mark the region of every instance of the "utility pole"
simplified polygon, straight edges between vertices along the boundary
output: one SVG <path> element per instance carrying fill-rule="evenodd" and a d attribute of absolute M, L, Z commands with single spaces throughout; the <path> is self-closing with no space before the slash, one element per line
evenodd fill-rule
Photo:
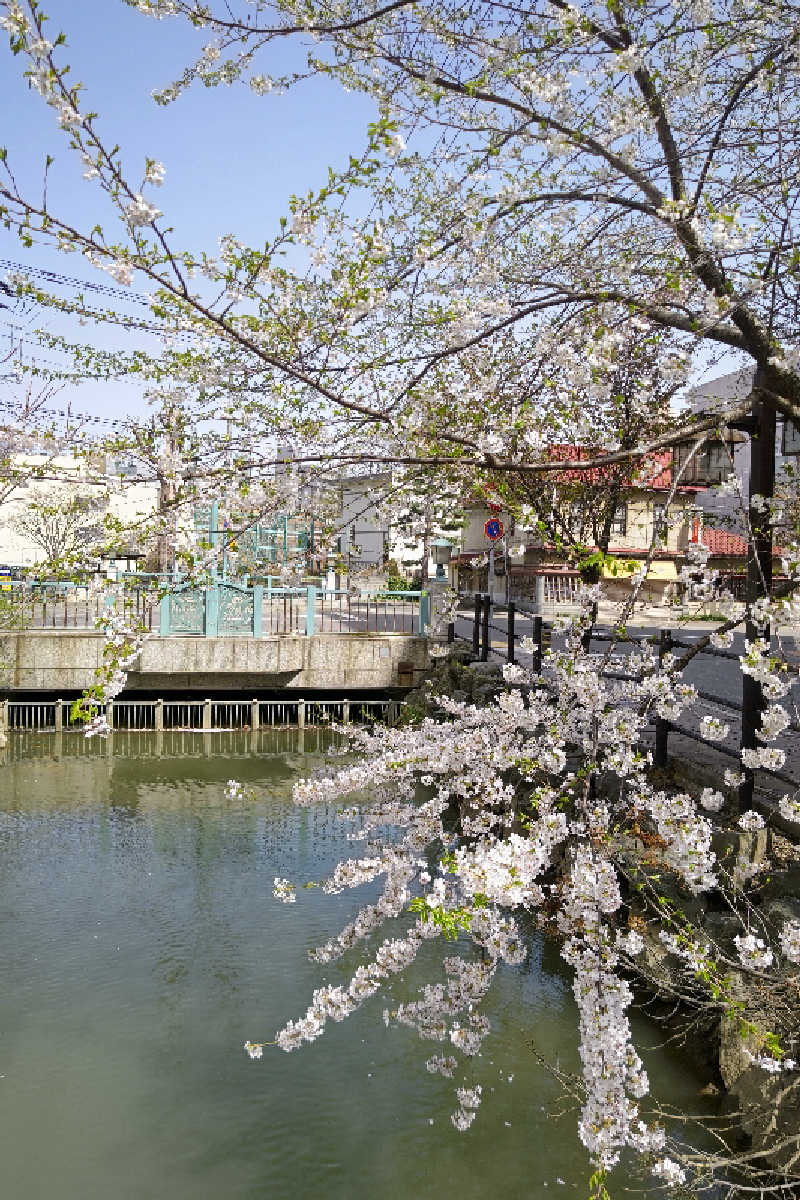
<path fill-rule="evenodd" d="M 161 475 L 159 482 L 159 510 L 162 528 L 158 536 L 158 554 L 159 572 L 163 575 L 171 572 L 174 561 L 174 514 L 173 510 L 176 491 L 172 471 L 179 447 L 179 443 L 174 431 L 170 430 L 167 440 L 169 471 Z"/>
<path fill-rule="evenodd" d="M 421 565 L 421 586 L 424 590 L 429 578 L 429 565 L 430 543 L 432 531 L 432 506 L 430 493 L 427 493 L 425 499 L 423 540 L 423 549 Z"/>
<path fill-rule="evenodd" d="M 763 375 L 759 367 L 754 375 L 751 416 L 739 426 L 750 432 L 750 476 L 748 502 L 752 542 L 748 549 L 746 595 L 748 609 L 760 596 L 771 595 L 773 544 L 771 507 L 759 505 L 757 510 L 752 507 L 752 497 L 758 496 L 768 500 L 773 497 L 775 480 L 776 412 L 765 401 L 760 390 L 763 385 Z M 757 748 L 756 730 L 760 727 L 764 701 L 762 685 L 748 675 L 742 675 L 742 748 Z M 739 803 L 742 810 L 750 807 L 753 799 L 754 778 L 752 770 L 745 768 L 743 781 L 739 789 Z M 762 635 L 762 630 L 748 618 L 745 629 L 746 637 L 751 642 Z M 769 646 L 771 632 L 768 625 L 763 633 Z"/>

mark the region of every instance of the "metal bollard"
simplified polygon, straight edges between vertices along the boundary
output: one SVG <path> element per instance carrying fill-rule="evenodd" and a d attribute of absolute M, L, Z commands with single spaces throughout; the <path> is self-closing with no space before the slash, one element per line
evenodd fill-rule
<path fill-rule="evenodd" d="M 489 622 L 491 603 L 491 598 L 488 594 L 483 597 L 483 607 L 481 625 L 481 645 L 480 660 L 484 662 L 488 661 L 489 651 Z"/>
<path fill-rule="evenodd" d="M 668 764 L 668 740 L 670 725 L 668 721 L 656 715 L 655 725 L 654 767 L 666 768 Z M 668 629 L 661 629 L 659 637 L 659 665 L 663 660 L 665 655 L 669 652 L 672 643 L 671 634 Z"/>
<path fill-rule="evenodd" d="M 543 627 L 542 618 L 539 614 L 533 617 L 533 639 L 535 646 L 533 657 L 533 669 L 536 674 L 541 674 L 543 653 L 542 642 L 542 631 Z"/>
<path fill-rule="evenodd" d="M 593 628 L 597 620 L 598 610 L 596 602 L 592 607 L 591 618 L 591 623 L 589 627 L 582 635 L 581 639 L 583 650 L 588 653 L 591 646 Z"/>

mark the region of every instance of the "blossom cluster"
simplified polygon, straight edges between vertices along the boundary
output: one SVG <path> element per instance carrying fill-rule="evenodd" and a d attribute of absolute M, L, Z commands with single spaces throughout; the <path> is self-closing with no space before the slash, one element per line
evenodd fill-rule
<path fill-rule="evenodd" d="M 800 963 L 800 921 L 793 920 L 785 922 L 779 936 L 779 940 L 781 951 L 788 961 L 795 963 Z"/>
<path fill-rule="evenodd" d="M 296 894 L 295 887 L 288 879 L 275 876 L 273 883 L 273 896 L 285 903 L 296 903 Z"/>
<path fill-rule="evenodd" d="M 370 964 L 357 969 L 347 987 L 324 987 L 314 992 L 312 1002 L 304 1016 L 296 1021 L 290 1021 L 276 1034 L 275 1043 L 285 1051 L 294 1050 L 305 1041 L 313 1041 L 323 1033 L 327 1020 L 340 1021 L 353 1012 L 367 999 L 377 992 L 382 982 L 405 969 L 415 958 L 423 939 L 419 931 L 414 929 L 403 939 L 388 939 L 381 945 Z"/>
<path fill-rule="evenodd" d="M 627 1145 L 653 1155 L 664 1147 L 664 1132 L 641 1121 L 637 1102 L 648 1090 L 647 1075 L 634 1048 L 626 1012 L 632 993 L 619 972 L 620 955 L 629 963 L 645 945 L 637 930 L 613 931 L 623 900 L 608 833 L 632 811 L 651 818 L 662 842 L 665 861 L 696 892 L 717 883 L 710 824 L 690 795 L 651 790 L 638 746 L 648 707 L 679 711 L 694 695 L 669 668 L 656 680 L 648 646 L 638 651 L 643 668 L 633 680 L 606 680 L 580 646 L 584 617 L 565 627 L 566 647 L 546 655 L 546 687 L 522 668 L 507 680 L 507 689 L 485 709 L 443 696 L 436 700 L 449 720 L 425 719 L 418 726 L 353 732 L 356 759 L 295 786 L 295 801 L 301 804 L 329 803 L 357 792 L 365 798 L 357 838 L 387 837 L 362 857 L 341 862 L 323 886 L 333 893 L 384 877 L 381 894 L 313 955 L 324 964 L 372 934 L 389 918 L 399 916 L 419 889 L 424 903 L 407 938 L 387 941 L 356 973 L 347 987 L 317 991 L 305 1016 L 287 1024 L 276 1039 L 287 1050 L 320 1035 L 328 1019 L 342 1019 L 414 957 L 423 941 L 460 934 L 481 951 L 482 961 L 470 962 L 459 955 L 444 959 L 446 982 L 425 984 L 418 996 L 384 1011 L 385 1022 L 411 1026 L 422 1038 L 449 1044 L 450 1052 L 427 1058 L 427 1071 L 453 1076 L 457 1054 L 475 1058 L 491 1028 L 479 1008 L 500 962 L 523 962 L 527 945 L 513 913 L 541 910 L 547 901 L 557 900 L 556 921 L 565 939 L 564 956 L 575 972 L 574 990 L 580 1013 L 582 1071 L 587 1092 L 579 1132 L 597 1164 L 612 1166 Z M 619 796 L 589 792 L 570 766 L 570 749 L 578 745 L 589 762 L 599 749 L 626 785 Z M 508 822 L 517 805 L 516 792 L 503 778 L 509 770 L 517 772 L 528 788 L 532 806 L 521 830 Z M 467 1129 L 475 1118 L 477 1091 L 461 1089 L 452 1119 L 456 1129 Z M 459 836 L 448 834 L 441 818 L 455 804 L 459 811 Z M 555 864 L 572 864 L 556 886 L 548 882 Z M 706 807 L 719 807 L 718 794 L 707 789 Z"/>
<path fill-rule="evenodd" d="M 740 960 L 744 966 L 753 969 L 762 970 L 767 968 L 774 962 L 774 954 L 762 939 L 752 934 L 737 935 L 734 940 Z"/>

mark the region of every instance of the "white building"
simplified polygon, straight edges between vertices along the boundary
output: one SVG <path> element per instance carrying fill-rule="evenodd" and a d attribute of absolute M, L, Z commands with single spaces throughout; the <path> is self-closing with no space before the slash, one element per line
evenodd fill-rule
<path fill-rule="evenodd" d="M 422 577 L 432 579 L 437 575 L 433 544 L 436 539 L 447 539 L 456 553 L 460 539 L 463 514 L 422 495 L 406 497 L 398 504 L 396 500 L 397 480 L 389 471 L 370 475 L 345 477 L 340 480 L 341 508 L 339 543 L 341 556 L 359 569 L 381 568 L 393 560 L 401 574 L 413 580 Z M 443 507 L 446 518 L 436 510 Z"/>
<path fill-rule="evenodd" d="M 27 568 L 47 559 L 44 534 L 35 527 L 48 521 L 57 537 L 60 506 L 64 512 L 64 527 L 68 521 L 87 547 L 104 537 L 103 521 L 107 516 L 119 523 L 132 547 L 145 550 L 147 518 L 159 509 L 159 485 L 154 481 L 138 481 L 116 473 L 115 464 L 102 457 L 96 459 L 57 454 L 32 453 L 13 455 L 5 482 L 0 479 L 0 563 L 7 566 Z"/>

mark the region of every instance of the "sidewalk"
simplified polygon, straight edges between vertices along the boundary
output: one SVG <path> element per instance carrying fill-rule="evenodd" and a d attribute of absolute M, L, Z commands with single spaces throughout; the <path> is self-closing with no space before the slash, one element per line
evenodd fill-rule
<path fill-rule="evenodd" d="M 702 633 L 711 633 L 724 622 L 720 620 L 703 619 L 669 606 L 637 606 L 636 610 L 628 619 L 626 624 L 628 628 L 641 628 L 681 630 Z M 783 625 L 772 631 L 772 637 L 777 636 L 788 641 L 789 661 L 800 665 L 799 651 L 800 629 L 790 625 Z M 619 606 L 601 603 L 598 612 L 598 624 L 612 626 L 619 618 Z M 744 626 L 740 625 L 734 631 L 738 634 L 742 634 Z"/>
<path fill-rule="evenodd" d="M 691 610 L 683 610 L 667 605 L 638 605 L 626 620 L 626 628 L 644 628 L 652 630 L 668 629 L 710 633 L 724 622 L 720 620 L 704 619 L 692 614 Z M 602 627 L 612 627 L 620 620 L 621 604 L 602 601 L 599 606 L 597 624 Z M 579 610 L 577 606 L 559 605 L 546 605 L 542 615 L 544 621 L 550 624 L 559 617 L 576 614 Z M 796 643 L 800 639 L 800 629 L 784 624 L 772 633 Z M 527 599 L 516 603 L 518 613 L 528 617 L 532 615 L 533 603 Z M 459 608 L 459 617 L 468 620 L 474 610 L 469 603 L 462 602 Z M 493 616 L 503 616 L 507 610 L 505 603 L 498 601 L 492 607 Z M 735 632 L 741 632 L 741 625 Z"/>

